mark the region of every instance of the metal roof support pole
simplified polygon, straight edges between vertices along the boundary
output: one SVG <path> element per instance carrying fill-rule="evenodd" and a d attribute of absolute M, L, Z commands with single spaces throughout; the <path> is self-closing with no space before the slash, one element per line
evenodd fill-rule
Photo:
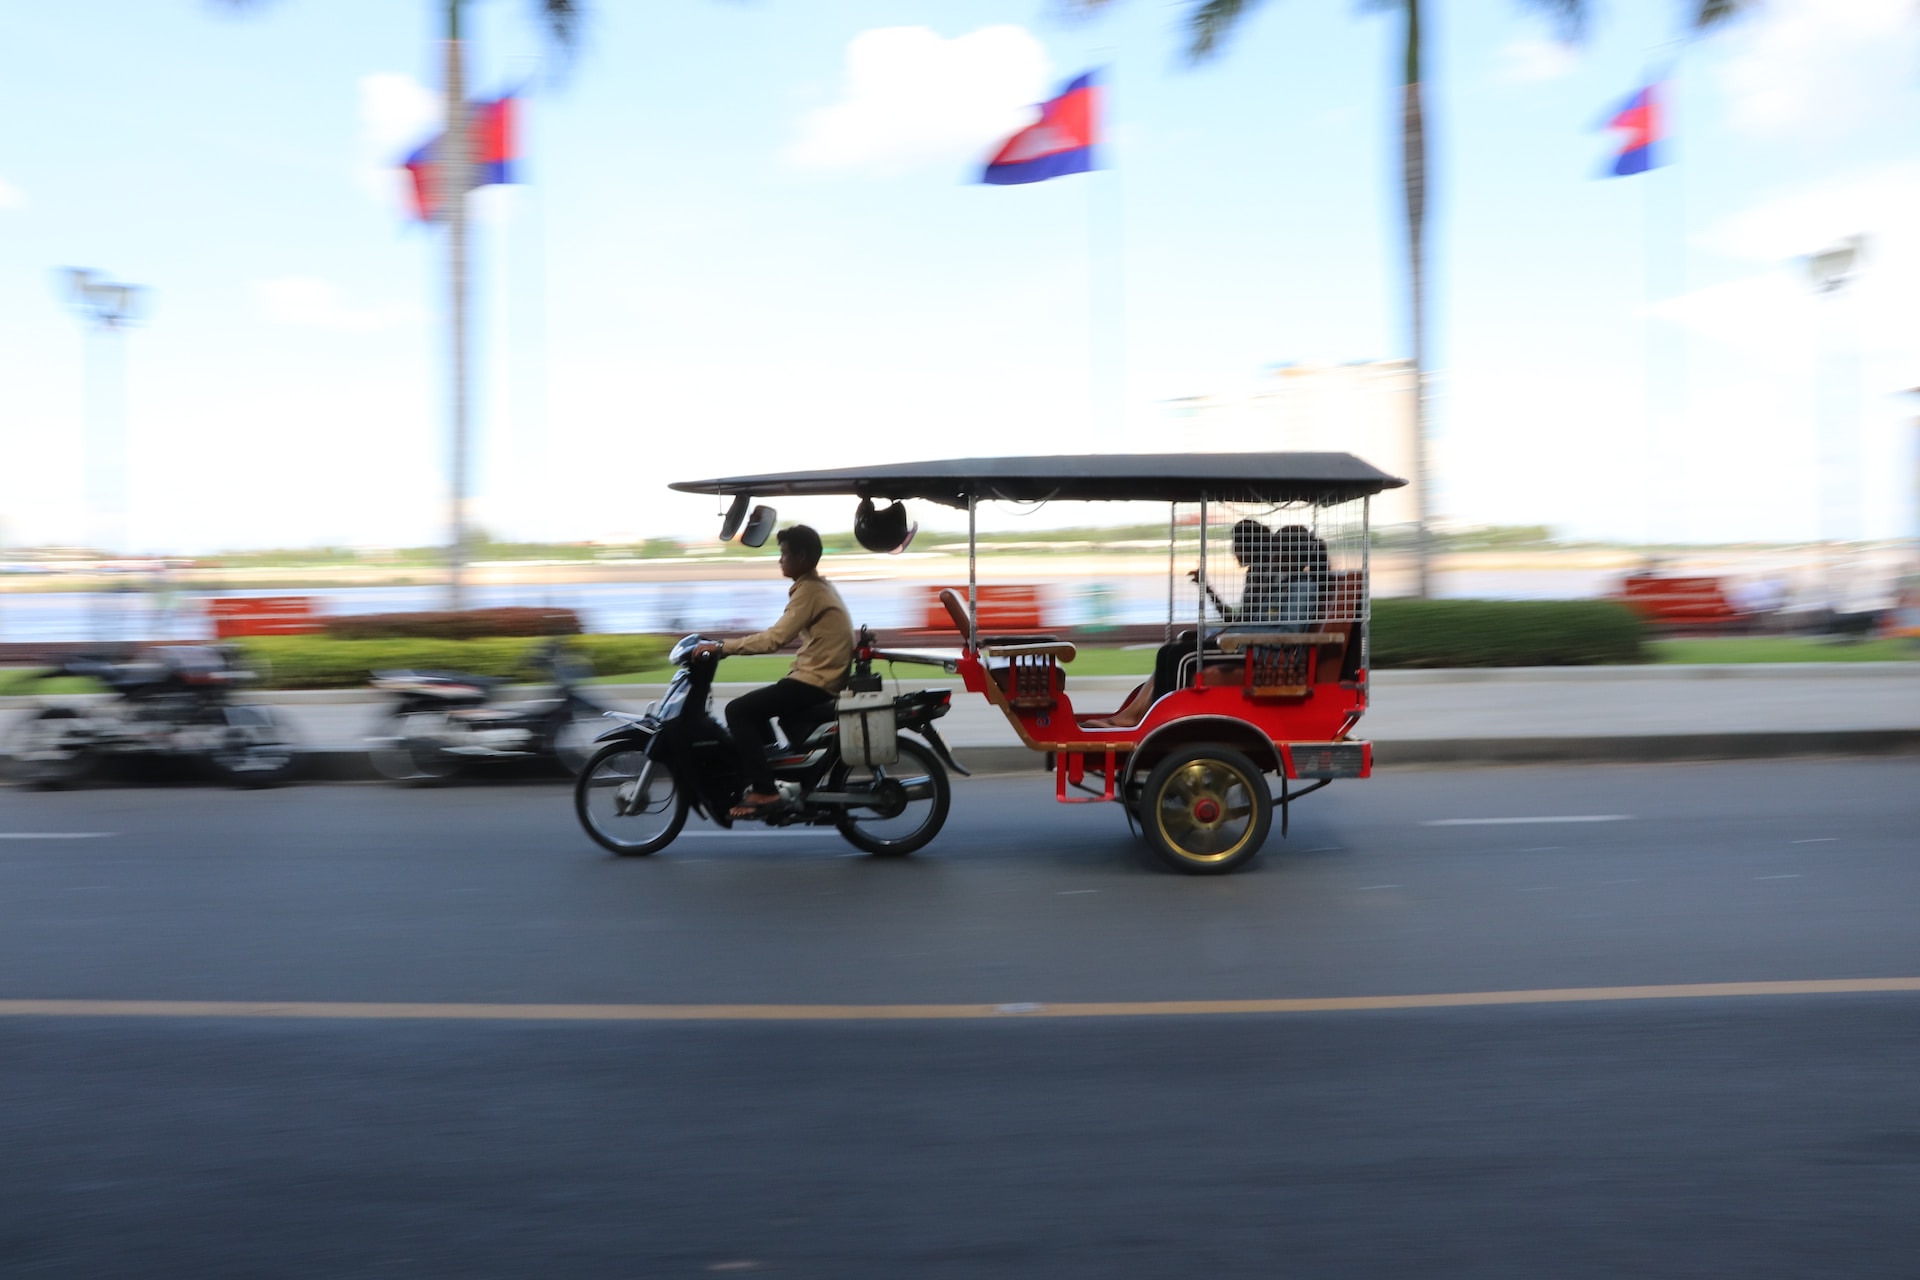
<path fill-rule="evenodd" d="M 968 609 L 969 633 L 967 639 L 967 648 L 971 652 L 977 649 L 977 535 L 976 517 L 977 497 L 969 492 L 967 500 L 969 543 Z"/>
<path fill-rule="evenodd" d="M 1166 629 L 1163 638 L 1163 643 L 1171 642 L 1174 636 L 1175 612 L 1175 579 L 1177 572 L 1177 503 L 1169 503 L 1169 564 Z"/>
<path fill-rule="evenodd" d="M 1199 545 L 1197 607 L 1197 618 L 1195 634 L 1196 673 L 1198 669 L 1205 643 L 1207 588 L 1208 506 L 1207 497 L 1203 491 L 1199 505 Z"/>
<path fill-rule="evenodd" d="M 1370 682 L 1370 620 L 1371 608 L 1370 554 L 1371 532 L 1370 515 L 1371 497 L 1363 497 L 1361 594 L 1357 607 L 1361 643 L 1360 668 L 1362 683 L 1361 697 L 1367 698 L 1367 687 Z"/>

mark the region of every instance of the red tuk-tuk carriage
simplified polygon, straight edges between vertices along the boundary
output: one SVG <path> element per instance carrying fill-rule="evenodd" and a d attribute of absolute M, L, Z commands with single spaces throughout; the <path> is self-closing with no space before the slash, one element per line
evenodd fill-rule
<path fill-rule="evenodd" d="M 730 536 L 755 497 L 840 495 L 891 502 L 931 501 L 968 512 L 968 594 L 944 594 L 958 646 L 946 651 L 889 647 L 865 637 L 856 661 L 936 663 L 1001 710 L 1024 745 L 1048 757 L 1059 801 L 1120 803 L 1167 865 L 1187 873 L 1222 873 L 1243 865 L 1259 852 L 1278 804 L 1285 834 L 1287 805 L 1335 779 L 1369 776 L 1372 744 L 1352 734 L 1368 705 L 1369 498 L 1406 483 L 1344 453 L 1240 453 L 974 458 L 675 482 L 674 489 L 735 499 L 724 532 Z M 1167 625 L 1153 683 L 1118 711 L 1077 706 L 1067 678 L 1076 646 L 1047 635 L 985 636 L 975 624 L 980 555 L 976 523 L 980 503 L 1148 502 L 1167 505 Z M 753 524 L 769 528 L 773 513 L 762 508 Z"/>

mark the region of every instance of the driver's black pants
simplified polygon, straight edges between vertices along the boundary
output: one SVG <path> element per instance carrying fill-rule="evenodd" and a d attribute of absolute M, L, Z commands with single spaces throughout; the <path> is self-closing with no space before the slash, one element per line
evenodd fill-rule
<path fill-rule="evenodd" d="M 785 677 L 774 684 L 760 688 L 732 700 L 725 708 L 726 723 L 749 790 L 762 795 L 773 795 L 777 790 L 765 748 L 773 742 L 772 721 L 820 723 L 830 711 L 835 695 L 807 682 Z"/>

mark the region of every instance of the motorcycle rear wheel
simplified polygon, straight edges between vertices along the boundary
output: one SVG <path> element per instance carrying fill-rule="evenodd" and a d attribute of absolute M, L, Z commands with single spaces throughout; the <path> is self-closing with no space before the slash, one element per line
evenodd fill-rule
<path fill-rule="evenodd" d="M 605 745 L 591 757 L 574 782 L 575 815 L 591 838 L 618 857 L 649 856 L 673 842 L 687 821 L 690 800 L 669 763 L 649 759 L 641 745 L 631 741 L 614 741 Z"/>
<path fill-rule="evenodd" d="M 873 788 L 877 797 L 873 807 L 843 809 L 836 818 L 836 827 L 850 844 L 877 857 L 898 857 L 911 854 L 931 841 L 943 827 L 950 808 L 951 784 L 941 763 L 930 749 L 905 736 L 898 738 L 899 759 L 895 764 L 874 768 L 852 766 L 843 761 L 834 767 L 828 786 L 833 792 Z"/>
<path fill-rule="evenodd" d="M 19 725 L 9 740 L 6 754 L 9 773 L 16 781 L 45 790 L 57 790 L 77 785 L 90 776 L 99 763 L 99 755 L 88 746 L 71 741 L 78 713 L 70 708 L 51 708 L 29 717 Z"/>

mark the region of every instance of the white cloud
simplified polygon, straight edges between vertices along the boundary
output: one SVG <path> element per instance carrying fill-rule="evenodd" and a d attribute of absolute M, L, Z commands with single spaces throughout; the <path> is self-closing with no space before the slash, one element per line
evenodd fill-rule
<path fill-rule="evenodd" d="M 327 281 L 310 277 L 284 277 L 253 282 L 251 287 L 260 310 L 269 321 L 280 324 L 345 332 L 365 332 L 394 328 L 416 322 L 417 314 L 412 306 L 351 307 L 342 302 L 336 287 Z"/>
<path fill-rule="evenodd" d="M 993 142 L 1034 119 L 1030 108 L 1050 92 L 1050 63 L 1040 42 L 1020 26 L 994 25 L 948 40 L 926 27 L 880 28 L 861 33 L 849 43 L 840 101 L 809 113 L 785 159 L 803 168 L 896 171 L 932 164 L 956 164 L 978 156 Z"/>
<path fill-rule="evenodd" d="M 27 204 L 27 198 L 22 190 L 0 179 L 0 211 L 24 208 Z"/>
<path fill-rule="evenodd" d="M 359 78 L 359 139 L 355 178 L 361 189 L 384 204 L 404 200 L 404 175 L 399 167 L 407 155 L 439 130 L 444 119 L 442 95 L 410 76 L 394 73 L 377 73 Z"/>
<path fill-rule="evenodd" d="M 1729 105 L 1736 126 L 1769 139 L 1786 134 L 1818 138 L 1845 133 L 1863 126 L 1889 127 L 1889 119 L 1906 118 L 1920 58 L 1920 22 L 1916 22 L 1913 0 L 1774 0 L 1728 33 L 1715 71 L 1720 93 Z"/>
<path fill-rule="evenodd" d="M 1558 79 L 1572 72 L 1577 65 L 1578 57 L 1574 46 L 1566 42 L 1538 36 L 1529 36 L 1511 41 L 1499 51 L 1500 65 L 1496 75 L 1501 82 L 1517 84 L 1534 84 Z"/>

